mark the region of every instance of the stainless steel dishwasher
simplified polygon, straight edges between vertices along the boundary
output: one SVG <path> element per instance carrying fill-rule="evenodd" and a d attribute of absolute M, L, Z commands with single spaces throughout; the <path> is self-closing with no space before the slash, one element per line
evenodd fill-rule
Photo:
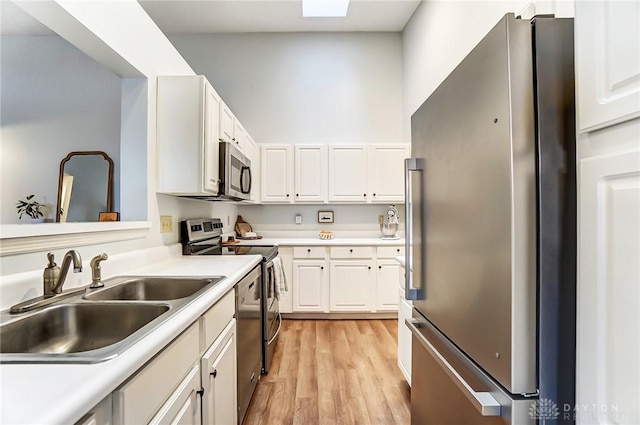
<path fill-rule="evenodd" d="M 261 295 L 261 289 L 262 275 L 261 268 L 259 264 L 241 280 L 235 287 L 236 301 L 237 337 L 237 385 L 238 423 L 242 424 L 260 375 L 262 350 Z"/>

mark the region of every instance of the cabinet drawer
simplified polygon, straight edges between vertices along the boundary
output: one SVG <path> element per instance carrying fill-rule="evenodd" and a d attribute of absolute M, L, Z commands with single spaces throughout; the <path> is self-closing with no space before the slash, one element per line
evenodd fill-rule
<path fill-rule="evenodd" d="M 344 247 L 331 247 L 331 258 L 348 259 L 352 258 L 365 259 L 369 259 L 373 258 L 374 250 L 373 252 L 373 247 L 367 246 L 348 246 Z"/>
<path fill-rule="evenodd" d="M 210 346 L 233 318 L 235 311 L 235 294 L 233 290 L 231 290 L 217 302 L 203 315 L 200 321 L 202 334 L 200 350 L 203 351 Z"/>
<path fill-rule="evenodd" d="M 199 330 L 197 324 L 193 324 L 166 348 L 123 385 L 113 392 L 114 425 L 137 424 L 147 424 L 185 376 L 199 356 Z"/>
<path fill-rule="evenodd" d="M 377 258 L 394 258 L 397 256 L 405 256 L 405 246 L 378 246 L 377 249 Z"/>
<path fill-rule="evenodd" d="M 297 259 L 324 259 L 326 256 L 326 247 L 293 247 L 293 257 Z"/>

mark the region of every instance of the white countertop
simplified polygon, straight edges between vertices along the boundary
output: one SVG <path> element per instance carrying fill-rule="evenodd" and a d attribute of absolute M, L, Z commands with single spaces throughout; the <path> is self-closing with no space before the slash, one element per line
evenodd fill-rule
<path fill-rule="evenodd" d="M 252 240 L 241 240 L 240 245 L 265 245 L 288 246 L 391 246 L 404 245 L 405 241 L 403 238 L 391 240 L 392 239 L 370 238 L 372 237 L 362 238 L 335 237 L 326 241 L 317 237 L 315 238 L 267 238 Z"/>
<path fill-rule="evenodd" d="M 260 261 L 261 256 L 240 256 L 173 257 L 156 265 L 131 270 L 127 275 L 206 276 L 222 275 L 228 277 L 197 298 L 181 311 L 172 316 L 159 327 L 114 359 L 94 364 L 0 364 L 0 424 L 73 424 L 135 372 L 206 311 L 225 294 L 248 272 Z"/>

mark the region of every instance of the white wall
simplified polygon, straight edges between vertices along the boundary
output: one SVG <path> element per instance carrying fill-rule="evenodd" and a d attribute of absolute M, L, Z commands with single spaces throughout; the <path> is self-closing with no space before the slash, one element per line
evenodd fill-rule
<path fill-rule="evenodd" d="M 427 1 L 422 2 L 403 31 L 404 126 L 406 142 L 410 142 L 410 117 L 449 74 L 502 17 L 505 13 L 514 13 L 518 15 L 522 12 L 523 17 L 533 14 L 553 13 L 559 17 L 573 17 L 573 1 L 556 0 L 546 1 L 513 0 L 507 1 Z"/>
<path fill-rule="evenodd" d="M 271 33 L 257 34 L 168 35 L 171 41 L 198 74 L 204 74 L 258 143 L 390 143 L 402 141 L 402 39 L 399 33 Z"/>
<path fill-rule="evenodd" d="M 120 121 L 121 79 L 58 36 L 3 36 L 1 40 L 0 83 L 2 90 L 0 112 L 1 142 L 0 175 L 2 198 L 0 213 L 0 224 L 19 223 L 14 203 L 30 194 L 36 194 L 35 199 L 50 206 L 49 218 L 55 219 L 55 211 L 60 161 L 71 151 L 96 150 L 106 152 L 114 161 L 116 177 L 119 173 L 120 155 Z"/>
<path fill-rule="evenodd" d="M 53 250 L 58 261 L 68 249 L 77 248 L 85 261 L 85 271 L 64 285 L 70 287 L 86 284 L 90 278 L 88 260 L 102 252 L 114 255 L 178 242 L 178 220 L 184 217 L 230 215 L 235 222 L 236 205 L 184 200 L 156 194 L 156 153 L 155 138 L 156 116 L 156 79 L 158 75 L 194 75 L 193 71 L 135 0 L 121 0 L 117 2 L 82 2 L 58 0 L 54 2 L 19 2 L 20 6 L 26 8 L 44 24 L 53 29 L 85 53 L 116 74 L 117 117 L 120 122 L 115 130 L 115 140 L 122 140 L 122 164 L 123 198 L 123 215 L 134 217 L 128 219 L 151 221 L 151 227 L 145 237 L 139 239 L 79 246 L 67 246 Z M 3 278 L 8 275 L 42 269 L 46 263 L 46 251 L 0 257 L 0 300 L 4 294 L 5 287 Z M 174 222 L 174 233 L 160 234 L 159 215 L 172 215 Z M 75 73 L 78 61 L 68 61 L 68 72 L 63 75 L 70 80 L 84 80 L 84 75 Z M 24 166 L 30 158 L 9 156 L 4 148 L 4 119 L 3 115 L 2 157 Z M 41 273 L 36 273 L 37 280 L 24 287 L 42 291 Z M 56 157 L 53 183 L 57 188 L 57 168 L 60 161 Z M 37 125 L 31 120 L 22 124 L 30 131 Z M 12 179 L 3 175 L 2 182 L 12 186 Z M 3 108 L 6 87 L 3 82 L 2 87 Z M 2 190 L 3 205 L 7 196 L 3 185 Z M 25 297 L 38 294 L 31 291 Z M 84 136 L 85 142 L 93 139 Z M 142 210 L 144 217 L 138 217 Z M 65 241 L 63 234 L 59 239 Z M 55 204 L 55 197 L 50 203 Z"/>

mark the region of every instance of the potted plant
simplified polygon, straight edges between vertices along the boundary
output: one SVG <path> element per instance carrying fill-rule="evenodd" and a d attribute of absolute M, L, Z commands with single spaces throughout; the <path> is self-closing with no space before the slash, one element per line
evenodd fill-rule
<path fill-rule="evenodd" d="M 17 211 L 19 215 L 19 220 L 25 214 L 31 218 L 33 222 L 42 222 L 44 215 L 42 211 L 44 209 L 44 205 L 39 203 L 33 199 L 35 194 L 27 195 L 25 200 L 19 200 L 16 205 Z"/>

